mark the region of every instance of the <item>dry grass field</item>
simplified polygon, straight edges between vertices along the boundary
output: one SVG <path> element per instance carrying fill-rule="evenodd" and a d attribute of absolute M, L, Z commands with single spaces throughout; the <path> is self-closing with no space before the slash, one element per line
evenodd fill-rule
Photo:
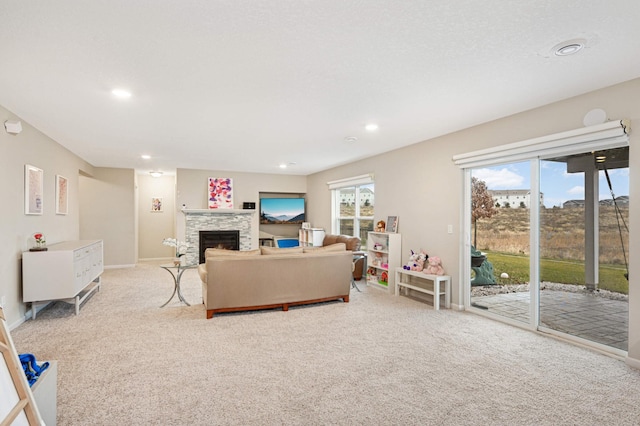
<path fill-rule="evenodd" d="M 547 259 L 584 261 L 584 208 L 554 208 L 541 210 L 540 256 Z M 530 251 L 529 242 L 529 210 L 521 208 L 502 208 L 491 218 L 478 220 L 477 227 L 477 249 L 497 252 L 528 255 Z M 599 223 L 600 229 L 599 235 L 600 259 L 600 264 L 621 265 L 625 264 L 614 206 L 601 206 Z M 628 232 L 623 228 L 623 239 L 625 248 L 628 249 Z M 628 208 L 619 209 L 628 225 Z"/>

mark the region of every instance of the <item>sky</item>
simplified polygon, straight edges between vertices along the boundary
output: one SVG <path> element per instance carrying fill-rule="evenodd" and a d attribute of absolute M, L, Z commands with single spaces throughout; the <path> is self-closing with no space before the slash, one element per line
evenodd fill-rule
<path fill-rule="evenodd" d="M 571 174 L 566 172 L 566 164 L 559 162 L 541 161 L 541 190 L 545 207 L 561 206 L 565 201 L 574 199 L 584 200 L 584 175 L 580 173 Z M 472 176 L 485 182 L 489 190 L 520 189 L 530 189 L 530 162 L 523 162 L 484 168 L 480 168 L 472 170 Z M 629 177 L 628 168 L 609 170 L 609 175 L 615 197 L 629 196 Z M 612 199 L 611 193 L 604 172 L 600 171 L 599 184 L 599 200 Z"/>
<path fill-rule="evenodd" d="M 289 216 L 295 216 L 304 213 L 304 199 L 298 198 L 264 198 L 260 201 L 261 203 L 260 210 L 271 215 L 276 216 L 284 215 Z"/>

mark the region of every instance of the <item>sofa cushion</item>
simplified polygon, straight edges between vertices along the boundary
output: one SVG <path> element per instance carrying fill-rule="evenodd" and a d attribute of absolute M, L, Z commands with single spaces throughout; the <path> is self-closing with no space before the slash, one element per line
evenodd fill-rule
<path fill-rule="evenodd" d="M 262 255 L 278 255 L 295 254 L 299 254 L 303 253 L 303 247 L 280 248 L 276 247 L 261 246 L 260 249 Z"/>
<path fill-rule="evenodd" d="M 326 251 L 330 252 L 337 251 L 345 251 L 346 249 L 346 244 L 342 243 L 337 243 L 329 245 L 323 246 L 307 247 L 303 247 L 303 252 L 306 253 L 319 252 Z"/>
<path fill-rule="evenodd" d="M 209 248 L 205 250 L 205 259 L 212 256 L 252 256 L 261 255 L 260 249 L 251 250 L 243 251 L 233 250 L 229 250 L 213 248 Z"/>

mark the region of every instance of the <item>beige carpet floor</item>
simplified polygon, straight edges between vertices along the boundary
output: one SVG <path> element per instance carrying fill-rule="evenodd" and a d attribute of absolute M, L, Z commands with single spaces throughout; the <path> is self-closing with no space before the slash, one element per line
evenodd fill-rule
<path fill-rule="evenodd" d="M 189 307 L 174 301 L 160 308 L 172 292 L 171 276 L 155 264 L 141 264 L 135 268 L 104 271 L 102 290 L 91 297 L 75 317 L 73 306 L 59 301 L 42 311 L 34 322 L 29 320 L 11 332 L 19 353 L 34 353 L 38 360 L 54 359 L 59 361 L 58 425 L 552 425 L 636 425 L 640 423 L 640 373 L 617 359 L 468 313 L 447 310 L 435 311 L 424 303 L 361 285 L 362 292 L 351 291 L 351 303 L 333 302 L 296 308 L 221 315 L 206 320 L 196 271 L 184 273 L 184 296 L 194 305 Z"/>

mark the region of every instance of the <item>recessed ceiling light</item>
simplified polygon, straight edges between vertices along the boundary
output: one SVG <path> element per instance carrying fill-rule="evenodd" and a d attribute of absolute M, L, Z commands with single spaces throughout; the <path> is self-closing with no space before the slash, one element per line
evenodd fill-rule
<path fill-rule="evenodd" d="M 355 142 L 357 141 L 357 137 L 353 136 L 347 136 L 349 137 L 345 137 L 344 140 L 345 142 L 349 142 L 350 143 Z"/>
<path fill-rule="evenodd" d="M 372 132 L 378 130 L 378 125 L 374 123 L 370 123 L 365 126 L 365 129 L 370 132 Z"/>
<path fill-rule="evenodd" d="M 113 91 L 112 89 L 112 94 L 117 97 L 121 99 L 126 99 L 131 97 L 132 96 L 131 92 L 128 91 L 123 89 L 114 89 Z"/>
<path fill-rule="evenodd" d="M 586 40 L 582 39 L 575 39 L 571 40 L 565 41 L 554 46 L 552 50 L 556 56 L 567 56 L 572 55 L 577 53 L 581 50 L 586 46 Z"/>
<path fill-rule="evenodd" d="M 160 177 L 163 175 L 163 172 L 159 171 L 149 171 L 150 175 L 155 178 Z"/>
<path fill-rule="evenodd" d="M 279 163 L 279 168 L 284 169 L 288 168 L 287 167 L 287 164 L 283 163 L 281 163 L 280 165 Z"/>
<path fill-rule="evenodd" d="M 151 159 L 151 156 L 147 154 L 143 154 L 142 156 L 141 154 L 141 158 L 147 160 Z"/>

